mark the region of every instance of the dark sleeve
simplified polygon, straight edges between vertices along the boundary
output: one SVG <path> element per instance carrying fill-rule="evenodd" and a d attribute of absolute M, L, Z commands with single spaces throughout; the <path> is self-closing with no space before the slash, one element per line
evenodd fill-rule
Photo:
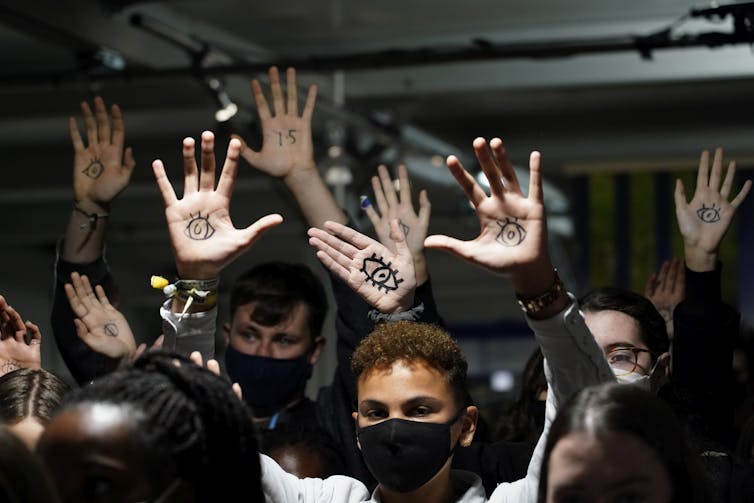
<path fill-rule="evenodd" d="M 690 427 L 704 436 L 729 446 L 732 442 L 733 422 L 733 401 L 730 390 L 733 379 L 732 368 L 732 353 L 733 341 L 739 329 L 740 313 L 722 301 L 721 288 L 721 266 L 719 262 L 714 271 L 699 273 L 686 269 L 686 297 L 676 308 L 673 315 L 674 335 L 672 354 L 672 383 L 689 414 L 687 419 Z"/>
<path fill-rule="evenodd" d="M 61 259 L 59 253 L 55 266 L 54 293 L 51 316 L 51 325 L 54 337 L 60 353 L 71 374 L 78 384 L 82 385 L 107 372 L 111 362 L 105 357 L 93 351 L 78 338 L 73 321 L 74 316 L 64 290 L 65 283 L 70 281 L 70 276 L 73 271 L 88 276 L 93 288 L 96 285 L 102 285 L 109 297 L 112 292 L 108 291 L 108 285 L 112 283 L 108 267 L 103 257 L 92 263 L 79 264 L 67 262 Z"/>

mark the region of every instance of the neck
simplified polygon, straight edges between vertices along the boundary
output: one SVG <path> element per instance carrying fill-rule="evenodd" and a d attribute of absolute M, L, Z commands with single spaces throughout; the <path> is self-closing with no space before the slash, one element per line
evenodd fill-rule
<path fill-rule="evenodd" d="M 452 503 L 454 500 L 454 493 L 450 476 L 450 464 L 452 459 L 452 455 L 446 463 L 432 479 L 414 491 L 406 493 L 402 493 L 394 492 L 380 485 L 378 488 L 382 503 L 413 503 L 419 501 L 424 501 L 436 503 Z"/>

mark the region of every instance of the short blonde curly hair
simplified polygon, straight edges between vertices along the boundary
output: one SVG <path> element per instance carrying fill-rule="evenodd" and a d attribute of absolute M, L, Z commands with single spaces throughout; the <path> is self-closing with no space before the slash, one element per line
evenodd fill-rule
<path fill-rule="evenodd" d="M 435 325 L 410 321 L 398 321 L 396 322 L 379 324 L 359 345 L 352 356 L 352 370 L 357 378 L 374 370 L 390 368 L 396 361 L 415 362 L 423 362 L 442 373 L 453 391 L 457 403 L 460 407 L 466 402 L 466 381 L 468 364 L 460 348 L 447 332 Z"/>

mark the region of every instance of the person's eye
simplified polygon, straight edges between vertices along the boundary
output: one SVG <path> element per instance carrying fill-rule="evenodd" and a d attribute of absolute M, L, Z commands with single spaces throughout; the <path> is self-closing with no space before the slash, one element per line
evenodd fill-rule
<path fill-rule="evenodd" d="M 376 420 L 383 419 L 387 417 L 386 411 L 382 410 L 375 409 L 371 409 L 366 411 L 366 412 L 362 414 L 365 418 L 372 420 Z"/>
<path fill-rule="evenodd" d="M 277 340 L 277 343 L 281 345 L 288 346 L 296 344 L 296 340 L 286 337 L 282 337 Z"/>
<path fill-rule="evenodd" d="M 432 411 L 429 407 L 425 406 L 416 406 L 411 412 L 411 416 L 414 417 L 423 417 L 428 415 L 428 414 L 432 413 Z"/>
<path fill-rule="evenodd" d="M 256 332 L 252 331 L 244 331 L 239 333 L 240 336 L 244 339 L 248 341 L 252 341 L 256 339 L 258 337 Z"/>

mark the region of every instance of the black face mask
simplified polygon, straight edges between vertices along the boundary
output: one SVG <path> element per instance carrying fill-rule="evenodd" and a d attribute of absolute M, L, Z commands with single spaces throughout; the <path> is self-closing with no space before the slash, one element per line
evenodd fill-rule
<path fill-rule="evenodd" d="M 238 383 L 241 387 L 244 399 L 254 410 L 276 411 L 283 408 L 298 395 L 303 393 L 307 382 L 312 374 L 312 366 L 309 362 L 309 354 L 294 359 L 278 359 L 245 354 L 228 345 L 225 355 L 226 370 L 232 381 Z"/>
<path fill-rule="evenodd" d="M 455 449 L 450 447 L 451 436 L 450 429 L 466 411 L 464 407 L 448 423 L 433 423 L 400 419 L 389 419 L 376 424 L 358 429 L 357 433 L 364 459 L 370 471 L 380 484 L 392 491 L 403 493 L 414 491 L 430 480 L 443 466 Z"/>

